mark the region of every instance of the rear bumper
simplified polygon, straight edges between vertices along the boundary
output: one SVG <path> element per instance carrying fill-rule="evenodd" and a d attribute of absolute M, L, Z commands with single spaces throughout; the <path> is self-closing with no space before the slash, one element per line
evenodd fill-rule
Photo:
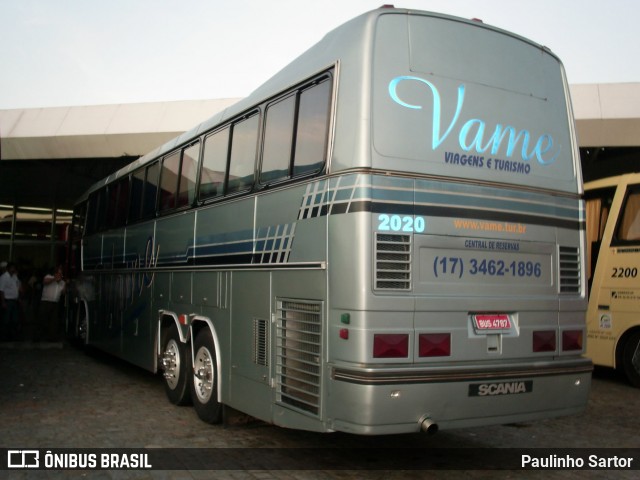
<path fill-rule="evenodd" d="M 490 366 L 423 368 L 365 368 L 333 367 L 327 400 L 327 417 L 331 429 L 361 434 L 409 433 L 419 431 L 421 422 L 427 417 L 441 429 L 448 429 L 536 420 L 578 413 L 586 407 L 590 387 L 592 366 L 591 361 L 582 357 L 537 363 L 533 365 L 515 364 L 504 366 Z"/>

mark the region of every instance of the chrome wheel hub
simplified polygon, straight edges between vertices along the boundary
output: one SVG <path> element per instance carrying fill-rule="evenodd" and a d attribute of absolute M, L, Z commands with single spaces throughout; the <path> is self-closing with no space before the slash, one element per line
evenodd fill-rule
<path fill-rule="evenodd" d="M 165 380 L 170 389 L 175 389 L 179 381 L 180 363 L 180 357 L 177 342 L 172 339 L 167 344 L 161 360 Z"/>
<path fill-rule="evenodd" d="M 201 347 L 197 352 L 194 361 L 194 382 L 195 392 L 198 398 L 201 403 L 207 403 L 210 399 L 213 392 L 213 388 L 215 376 L 211 354 L 207 348 Z"/>

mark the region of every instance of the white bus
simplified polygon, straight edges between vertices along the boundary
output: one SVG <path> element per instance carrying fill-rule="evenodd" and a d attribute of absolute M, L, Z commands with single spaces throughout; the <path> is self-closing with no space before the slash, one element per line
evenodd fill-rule
<path fill-rule="evenodd" d="M 388 434 L 525 421 L 581 412 L 587 401 L 593 364 L 583 357 L 585 332 L 584 219 L 579 163 L 567 83 L 561 62 L 548 49 L 515 35 L 477 22 L 426 12 L 381 7 L 338 27 L 245 99 L 95 185 L 78 201 L 76 250 L 82 259 L 73 329 L 85 342 L 153 371 L 163 371 L 168 399 L 177 404 L 192 402 L 202 420 L 216 423 L 225 405 L 280 426 L 318 431 Z"/>
<path fill-rule="evenodd" d="M 590 291 L 587 319 L 588 332 L 587 353 L 596 365 L 622 369 L 633 386 L 640 387 L 640 286 L 638 282 L 640 265 L 640 174 L 635 173 L 593 181 L 585 185 L 587 219 L 588 279 Z"/>

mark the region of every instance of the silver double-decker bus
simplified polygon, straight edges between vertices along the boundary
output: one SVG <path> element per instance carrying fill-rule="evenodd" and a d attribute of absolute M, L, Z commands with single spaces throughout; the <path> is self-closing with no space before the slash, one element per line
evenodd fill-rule
<path fill-rule="evenodd" d="M 316 431 L 388 434 L 528 421 L 579 412 L 587 405 L 592 363 L 583 357 L 585 336 L 584 223 L 580 168 L 567 82 L 560 60 L 544 46 L 480 22 L 420 11 L 382 8 L 360 16 L 335 29 L 246 98 L 93 186 L 76 204 L 73 246 L 78 268 L 70 330 L 84 342 L 154 372 L 162 371 L 168 399 L 177 405 L 192 402 L 201 419 L 219 423 L 224 405 L 279 426 Z"/>

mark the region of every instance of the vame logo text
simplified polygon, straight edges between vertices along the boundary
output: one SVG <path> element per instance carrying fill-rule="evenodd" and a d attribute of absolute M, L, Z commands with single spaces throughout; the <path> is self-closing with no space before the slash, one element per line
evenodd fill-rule
<path fill-rule="evenodd" d="M 487 125 L 486 121 L 479 118 L 461 119 L 465 96 L 466 88 L 464 84 L 459 85 L 457 92 L 457 102 L 454 116 L 450 119 L 442 119 L 442 102 L 440 92 L 434 84 L 422 78 L 414 76 L 398 76 L 389 82 L 388 91 L 393 101 L 406 108 L 420 110 L 423 106 L 411 104 L 401 99 L 398 90 L 399 85 L 404 82 L 417 82 L 427 86 L 433 97 L 432 130 L 432 139 L 431 143 L 433 150 L 438 149 L 441 145 L 452 133 L 457 132 L 459 146 L 463 151 L 494 155 L 501 154 L 510 159 L 518 150 L 523 161 L 535 160 L 541 165 L 549 165 L 555 162 L 560 152 L 560 147 L 554 144 L 554 138 L 547 132 L 534 139 L 529 131 L 515 126 L 498 123 L 493 127 Z"/>

